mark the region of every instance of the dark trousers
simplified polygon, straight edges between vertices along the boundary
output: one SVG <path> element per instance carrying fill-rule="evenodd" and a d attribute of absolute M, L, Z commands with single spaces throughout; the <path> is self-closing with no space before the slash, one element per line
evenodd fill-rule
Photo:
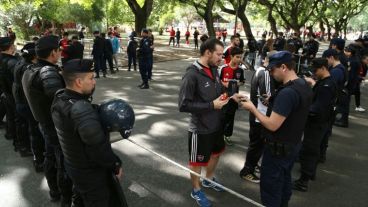
<path fill-rule="evenodd" d="M 181 45 L 180 44 L 180 37 L 179 39 L 177 36 L 176 41 L 177 46 Z"/>
<path fill-rule="evenodd" d="M 103 54 L 95 54 L 97 55 L 93 55 L 93 59 L 95 68 L 96 75 L 99 76 L 100 69 L 101 71 L 102 69 L 103 74 L 106 74 L 106 65 L 105 67 L 103 66 L 104 64 L 105 59 L 104 58 Z"/>
<path fill-rule="evenodd" d="M 151 80 L 152 79 L 152 75 L 153 63 L 153 55 L 149 57 L 149 62 L 148 63 L 149 67 L 148 65 L 148 71 L 147 76 L 148 74 L 148 79 Z"/>
<path fill-rule="evenodd" d="M 198 39 L 194 39 L 195 49 L 198 49 Z"/>
<path fill-rule="evenodd" d="M 16 104 L 16 109 L 19 114 L 25 119 L 27 120 L 28 129 L 28 133 L 30 137 L 30 143 L 31 147 L 34 157 L 35 160 L 40 163 L 44 161 L 44 159 L 45 143 L 41 133 L 39 129 L 38 123 L 34 118 L 32 113 L 28 105 L 26 104 Z"/>
<path fill-rule="evenodd" d="M 62 151 L 60 146 L 58 143 L 58 139 L 57 134 L 55 130 L 55 127 L 52 122 L 40 124 L 40 129 L 43 136 L 45 140 L 45 151 L 44 170 L 48 185 L 50 189 L 50 195 L 61 194 L 63 201 L 71 201 L 72 195 L 72 184 L 71 180 L 67 174 L 65 170 Z"/>
<path fill-rule="evenodd" d="M 149 64 L 149 59 L 151 58 L 147 57 L 143 57 L 145 58 L 139 58 L 139 68 L 141 76 L 142 82 L 146 85 L 148 85 L 148 73 L 150 65 Z"/>
<path fill-rule="evenodd" d="M 262 125 L 259 123 L 254 121 L 250 121 L 249 140 L 249 144 L 248 149 L 246 155 L 245 164 L 243 169 L 246 170 L 245 174 L 254 173 L 254 170 L 257 165 L 257 164 L 261 157 L 264 149 L 265 138 Z"/>
<path fill-rule="evenodd" d="M 350 102 L 351 94 L 348 90 L 344 90 L 345 92 L 340 95 L 336 110 L 337 114 L 341 114 L 341 118 L 338 120 L 336 121 L 340 121 L 348 123 L 348 119 L 350 108 Z"/>
<path fill-rule="evenodd" d="M 128 52 L 128 70 L 132 69 L 131 68 L 132 63 L 134 65 L 134 69 L 136 69 L 136 64 L 137 66 L 136 61 L 136 52 Z"/>
<path fill-rule="evenodd" d="M 313 121 L 308 120 L 305 127 L 304 133 L 304 137 L 301 148 L 299 158 L 301 166 L 301 172 L 303 177 L 309 179 L 313 179 L 315 178 L 318 161 L 320 157 L 320 149 L 321 143 L 327 131 L 329 126 L 329 122 L 320 123 Z"/>
<path fill-rule="evenodd" d="M 360 105 L 360 98 L 361 94 L 360 89 L 360 84 L 359 82 L 355 89 L 353 94 L 355 98 L 355 103 L 356 107 L 359 107 Z"/>
<path fill-rule="evenodd" d="M 74 168 L 66 164 L 65 167 L 67 171 L 74 183 L 75 189 L 81 196 L 85 207 L 121 207 L 121 204 L 119 204 L 118 196 L 115 191 L 112 182 L 112 173 L 107 170 L 95 168 L 96 169 L 80 169 Z"/>
<path fill-rule="evenodd" d="M 223 110 L 224 110 L 225 117 L 224 126 L 224 136 L 228 137 L 232 136 L 233 132 L 234 122 L 235 114 L 238 107 L 238 104 L 234 101 L 231 98 L 228 103 L 225 105 Z"/>
<path fill-rule="evenodd" d="M 172 41 L 173 43 L 173 47 L 175 44 L 175 37 L 170 37 L 169 42 L 169 47 L 171 43 Z"/>
<path fill-rule="evenodd" d="M 7 139 L 11 139 L 16 140 L 16 129 L 15 116 L 15 112 L 14 101 L 12 101 L 10 95 L 7 95 L 3 93 L 1 96 L 1 98 L 4 104 L 6 112 L 6 125 L 5 136 Z"/>
<path fill-rule="evenodd" d="M 110 71 L 113 71 L 113 59 L 112 54 L 104 54 L 104 60 L 102 65 L 105 70 L 105 72 L 107 68 L 106 63 L 107 62 L 109 66 Z"/>
<path fill-rule="evenodd" d="M 291 172 L 296 158 L 298 155 L 300 147 L 300 143 L 291 149 L 290 153 L 286 156 L 282 158 L 274 156 L 271 151 L 270 147 L 266 146 L 264 150 L 261 169 L 260 183 L 260 187 L 262 204 L 268 207 L 274 207 L 287 206 L 292 194 Z"/>

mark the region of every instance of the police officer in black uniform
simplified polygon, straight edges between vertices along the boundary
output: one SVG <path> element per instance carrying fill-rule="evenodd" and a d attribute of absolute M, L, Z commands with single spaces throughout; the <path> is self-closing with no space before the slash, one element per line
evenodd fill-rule
<path fill-rule="evenodd" d="M 14 150 L 19 151 L 21 156 L 31 156 L 32 154 L 30 150 L 29 139 L 27 140 L 28 136 L 27 131 L 26 121 L 19 116 L 16 111 L 14 98 L 12 90 L 14 79 L 13 75 L 15 66 L 19 59 L 15 55 L 16 50 L 12 37 L 5 37 L 0 39 L 0 52 L 1 50 L 0 59 L 0 87 L 5 97 L 6 116 L 7 122 L 7 128 L 5 136 L 9 139 L 13 139 Z"/>
<path fill-rule="evenodd" d="M 16 105 L 16 109 L 18 113 L 22 118 L 26 120 L 27 126 L 33 154 L 33 162 L 36 172 L 41 172 L 43 169 L 44 155 L 43 157 L 44 149 L 44 141 L 38 126 L 38 122 L 34 118 L 29 106 L 26 98 L 23 91 L 22 80 L 23 75 L 25 71 L 30 65 L 36 63 L 37 59 L 35 49 L 35 43 L 31 43 L 25 44 L 21 51 L 22 53 L 22 58 L 16 65 L 14 70 L 14 74 L 13 93 Z"/>
<path fill-rule="evenodd" d="M 273 46 L 273 47 L 276 51 L 280 51 L 284 50 L 286 42 L 286 40 L 285 40 L 283 35 L 284 35 L 281 31 L 280 33 L 279 31 L 278 36 L 275 40 Z"/>
<path fill-rule="evenodd" d="M 117 198 L 111 185 L 111 176 L 113 172 L 118 178 L 122 177 L 121 161 L 113 152 L 109 140 L 109 135 L 102 127 L 96 105 L 91 104 L 91 99 L 96 83 L 94 76 L 93 60 L 88 60 L 74 59 L 65 64 L 62 74 L 66 84 L 66 88 L 60 90 L 56 93 L 52 107 L 52 115 L 64 155 L 65 167 L 73 182 L 76 189 L 80 194 L 86 207 L 94 206 L 98 207 L 119 206 Z"/>
<path fill-rule="evenodd" d="M 151 46 L 152 46 L 149 36 L 149 32 L 147 29 L 143 29 L 141 34 L 142 38 L 140 42 L 138 50 L 139 68 L 141 76 L 142 82 L 143 83 L 138 86 L 142 89 L 149 89 L 148 78 L 148 74 L 150 67 L 150 63 L 152 54 L 152 50 Z"/>
<path fill-rule="evenodd" d="M 70 179 L 65 172 L 63 161 L 63 156 L 54 124 L 52 120 L 50 109 L 56 91 L 65 87 L 64 81 L 60 73 L 60 69 L 57 64 L 61 55 L 61 51 L 58 44 L 58 36 L 46 36 L 41 38 L 40 38 L 36 44 L 36 53 L 38 58 L 37 63 L 25 71 L 22 79 L 23 89 L 35 119 L 39 122 L 40 128 L 45 141 L 45 152 L 44 171 L 50 190 L 51 201 L 56 201 L 62 198 L 61 202 L 62 206 L 71 206 L 72 184 Z"/>
<path fill-rule="evenodd" d="M 303 48 L 303 52 L 302 53 L 307 61 L 308 65 L 311 61 L 311 60 L 315 58 L 319 48 L 319 44 L 315 39 L 316 36 L 314 34 L 310 34 L 309 36 L 308 34 L 309 40 L 304 44 Z"/>
<path fill-rule="evenodd" d="M 287 41 L 287 45 L 292 45 L 292 46 L 294 49 L 294 54 L 299 54 L 299 49 L 303 47 L 303 44 L 300 38 L 299 39 L 299 34 L 297 33 L 293 33 L 293 34 L 292 38 L 288 39 Z"/>
<path fill-rule="evenodd" d="M 325 134 L 329 127 L 330 122 L 334 115 L 334 110 L 337 94 L 337 85 L 334 80 L 330 75 L 328 68 L 328 61 L 324 58 L 319 58 L 312 60 L 312 68 L 314 76 L 319 80 L 317 82 L 311 78 L 305 77 L 305 79 L 313 88 L 314 95 L 313 98 L 313 102 L 309 109 L 309 113 L 304 132 L 304 137 L 300 153 L 301 175 L 299 179 L 294 182 L 293 189 L 300 191 L 307 191 L 308 187 L 308 180 L 315 180 L 317 164 L 320 157 L 320 145 Z"/>

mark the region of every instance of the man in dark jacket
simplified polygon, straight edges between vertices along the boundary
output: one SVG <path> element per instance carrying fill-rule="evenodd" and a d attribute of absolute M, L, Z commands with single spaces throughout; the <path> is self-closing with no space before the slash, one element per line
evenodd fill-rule
<path fill-rule="evenodd" d="M 222 42 L 217 39 L 209 39 L 201 45 L 200 50 L 201 58 L 189 66 L 182 80 L 179 96 L 179 108 L 180 112 L 186 112 L 191 113 L 191 117 L 189 125 L 188 139 L 189 153 L 190 157 L 189 162 L 190 169 L 200 174 L 202 166 L 207 168 L 206 177 L 207 179 L 215 181 L 214 172 L 220 156 L 224 149 L 225 145 L 223 137 L 223 125 L 224 117 L 221 109 L 229 100 L 227 96 L 222 96 L 223 88 L 218 75 L 217 69 L 221 62 L 224 47 Z M 200 206 L 212 206 L 204 193 L 201 189 L 200 184 L 200 178 L 190 173 L 193 189 L 191 193 L 191 197 L 196 200 Z M 213 184 L 207 180 L 203 180 L 202 187 L 211 188 L 217 191 L 224 191 L 221 187 Z"/>
<path fill-rule="evenodd" d="M 85 207 L 94 206 L 114 207 L 120 206 L 117 201 L 118 196 L 114 194 L 111 178 L 113 172 L 120 180 L 122 176 L 121 160 L 113 153 L 111 146 L 108 133 L 103 130 L 96 107 L 90 103 L 90 99 L 94 91 L 96 82 L 94 78 L 93 60 L 86 60 L 75 59 L 68 62 L 64 67 L 62 74 L 66 84 L 66 88 L 58 91 L 55 96 L 51 109 L 52 113 L 52 117 L 56 127 L 59 139 L 64 155 L 64 159 L 65 167 L 72 180 L 77 192 L 81 195 Z"/>
<path fill-rule="evenodd" d="M 134 69 L 135 72 L 137 70 L 136 66 L 137 66 L 136 62 L 137 52 L 138 43 L 134 38 L 134 36 L 130 35 L 129 38 L 130 38 L 128 42 L 127 48 L 128 62 L 128 71 L 131 71 L 131 66 L 133 63 Z"/>
<path fill-rule="evenodd" d="M 96 79 L 97 78 L 101 77 L 99 75 L 100 70 L 102 70 L 103 74 L 103 77 L 106 77 L 106 67 L 102 66 L 105 65 L 104 52 L 105 43 L 103 38 L 101 38 L 100 33 L 99 31 L 96 31 L 93 33 L 95 37 L 93 45 L 92 53 L 95 66 Z"/>
<path fill-rule="evenodd" d="M 152 49 L 151 47 L 152 45 L 150 40 L 148 34 L 149 33 L 147 29 L 143 29 L 141 34 L 142 38 L 140 42 L 138 52 L 139 66 L 142 82 L 143 83 L 138 86 L 142 89 L 149 89 L 148 78 L 148 74 L 150 67 L 150 62 L 152 58 Z"/>
<path fill-rule="evenodd" d="M 285 40 L 283 35 L 285 35 L 281 32 L 279 32 L 277 37 L 274 42 L 273 47 L 276 51 L 280 51 L 284 50 L 286 42 L 286 40 Z"/>
<path fill-rule="evenodd" d="M 310 61 L 315 58 L 319 48 L 319 43 L 315 40 L 315 36 L 316 35 L 312 34 L 310 35 L 309 36 L 309 40 L 306 42 L 305 43 L 303 48 L 302 55 L 304 55 L 304 59 L 306 59 L 309 65 Z"/>
<path fill-rule="evenodd" d="M 61 202 L 62 206 L 71 206 L 72 188 L 72 184 L 70 179 L 66 174 L 63 163 L 63 156 L 54 124 L 51 115 L 51 105 L 56 91 L 65 87 L 64 82 L 60 74 L 60 69 L 56 64 L 60 58 L 61 52 L 58 43 L 58 37 L 51 35 L 39 39 L 36 45 L 36 53 L 38 58 L 37 63 L 24 72 L 22 79 L 23 89 L 28 102 L 35 119 L 39 122 L 41 132 L 45 140 L 45 152 L 44 171 L 50 190 L 51 201 L 55 201 L 59 200 L 61 195 Z"/>
<path fill-rule="evenodd" d="M 101 38 L 103 39 L 104 43 L 104 60 L 102 66 L 105 70 L 105 72 L 107 68 L 106 65 L 106 60 L 107 62 L 108 63 L 111 74 L 113 74 L 116 72 L 113 69 L 113 50 L 111 41 L 108 39 L 106 39 L 106 35 L 105 33 L 101 33 Z"/>
<path fill-rule="evenodd" d="M 70 60 L 75 59 L 83 59 L 84 46 L 78 41 L 78 36 L 73 36 L 72 39 L 72 44 L 68 47 L 67 51 Z"/>

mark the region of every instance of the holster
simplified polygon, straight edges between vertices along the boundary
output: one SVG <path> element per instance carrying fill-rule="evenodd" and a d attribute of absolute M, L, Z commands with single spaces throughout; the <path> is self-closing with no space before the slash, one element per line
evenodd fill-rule
<path fill-rule="evenodd" d="M 266 145 L 270 150 L 273 157 L 280 158 L 284 158 L 288 156 L 292 151 L 293 147 L 292 144 L 284 143 L 285 142 L 270 141 L 266 141 Z"/>

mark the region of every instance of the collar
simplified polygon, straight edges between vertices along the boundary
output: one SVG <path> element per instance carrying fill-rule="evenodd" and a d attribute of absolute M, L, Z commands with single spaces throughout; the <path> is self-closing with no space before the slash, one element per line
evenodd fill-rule
<path fill-rule="evenodd" d="M 59 66 L 50 62 L 49 62 L 46 60 L 42 59 L 38 59 L 37 62 L 39 64 L 43 66 L 52 66 L 58 68 L 59 68 Z"/>
<path fill-rule="evenodd" d="M 90 99 L 91 96 L 83 94 L 81 94 L 75 91 L 65 88 L 64 94 L 72 99 L 80 100 L 81 99 L 85 100 L 89 102 L 91 102 Z"/>

